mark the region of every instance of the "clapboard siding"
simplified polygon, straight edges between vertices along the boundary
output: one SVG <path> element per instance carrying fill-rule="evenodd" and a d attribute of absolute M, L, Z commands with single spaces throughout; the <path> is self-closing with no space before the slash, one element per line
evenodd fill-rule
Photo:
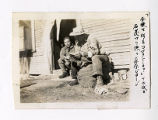
<path fill-rule="evenodd" d="M 105 47 L 101 48 L 106 50 L 105 51 L 108 53 L 117 53 L 130 52 L 130 50 L 129 46 L 119 46 L 121 47 L 117 47 L 113 48 L 115 47 L 111 48 L 103 48 Z"/>
<path fill-rule="evenodd" d="M 35 37 L 34 35 L 35 39 L 35 52 L 33 52 L 33 56 L 31 58 L 30 69 L 29 73 L 32 74 L 49 74 L 48 58 L 47 57 L 45 54 L 45 45 L 43 37 L 44 35 L 44 31 L 46 27 L 49 27 L 47 26 L 46 25 L 46 21 L 42 20 L 35 20 L 34 30 L 36 31 L 34 33 Z M 50 32 L 49 30 L 48 32 Z"/>
<path fill-rule="evenodd" d="M 129 40 L 125 41 L 127 40 L 122 40 L 118 41 L 114 41 L 103 43 L 100 44 L 104 44 L 105 49 L 107 47 L 116 47 L 121 45 L 124 46 L 129 46 L 130 45 Z"/>
<path fill-rule="evenodd" d="M 122 52 L 124 53 L 119 53 L 111 54 L 109 55 L 113 58 L 121 58 L 119 57 L 124 58 L 129 58 L 130 56 L 129 52 Z"/>
<path fill-rule="evenodd" d="M 128 68 L 129 70 L 130 66 L 128 63 L 127 65 L 125 64 L 121 65 L 116 65 L 115 64 L 114 69 L 121 69 Z"/>
<path fill-rule="evenodd" d="M 111 30 L 115 28 L 116 29 L 118 29 L 123 28 L 123 29 L 127 28 L 128 29 L 127 25 L 129 24 L 125 24 L 121 23 L 123 24 L 117 24 L 114 26 L 100 25 L 96 27 L 94 27 L 94 29 L 90 27 L 87 27 L 88 29 L 93 31 L 95 29 L 100 30 L 104 30 L 111 29 Z"/>
<path fill-rule="evenodd" d="M 93 27 L 94 28 L 104 27 L 104 29 L 113 28 L 117 28 L 121 26 L 124 27 L 128 27 L 125 25 L 128 25 L 128 23 L 122 22 L 118 23 L 112 23 L 108 24 L 110 23 L 105 24 L 101 23 L 96 26 L 96 24 L 93 24 L 90 26 L 91 25 L 83 26 L 90 29 Z M 115 25 L 113 26 L 109 25 L 111 24 Z"/>
<path fill-rule="evenodd" d="M 44 21 L 40 20 L 37 20 L 33 23 L 35 23 L 34 28 L 35 32 L 34 33 L 35 37 L 34 35 L 35 39 L 35 45 L 36 47 L 35 52 L 34 52 L 32 57 L 31 57 L 30 72 L 29 70 L 30 74 L 41 74 L 41 70 L 40 67 L 44 62 L 44 55 L 43 53 L 44 49 L 43 51 L 42 39 L 43 33 Z"/>
<path fill-rule="evenodd" d="M 104 25 L 100 25 L 96 27 L 91 28 L 93 27 L 85 27 L 87 26 L 83 27 L 89 29 L 89 31 L 92 31 L 99 30 L 97 31 L 102 30 L 118 30 L 116 29 L 120 30 L 122 28 L 123 29 L 127 28 L 128 29 L 127 25 L 129 24 L 125 24 L 124 23 L 120 24 L 112 24 L 115 26 Z M 104 32 L 108 32 L 110 31 L 106 31 Z"/>
<path fill-rule="evenodd" d="M 83 25 L 84 23 L 84 26 L 91 26 L 89 27 L 93 26 L 102 25 L 109 24 L 107 25 L 111 24 L 115 24 L 124 23 L 128 23 L 129 22 L 128 19 L 92 19 L 94 20 L 90 19 L 89 20 L 83 19 L 85 20 L 82 19 L 81 21 Z"/>
<path fill-rule="evenodd" d="M 123 32 L 125 33 L 121 32 L 120 34 L 115 34 L 111 33 L 110 35 L 106 34 L 108 36 L 105 36 L 105 32 L 99 32 L 99 35 L 96 36 L 100 37 L 97 39 L 105 39 L 105 41 L 109 41 L 113 40 L 126 39 L 130 38 L 129 32 Z M 104 42 L 104 41 L 100 41 L 100 42 Z M 95 34 L 94 33 L 94 35 L 95 35 Z"/>
<path fill-rule="evenodd" d="M 105 51 L 108 53 L 110 53 L 110 57 L 111 57 L 114 64 L 114 68 L 119 69 L 125 68 L 129 68 L 130 64 L 130 44 L 131 46 L 130 37 L 130 23 L 128 19 L 98 19 L 95 20 L 81 20 L 81 24 L 85 30 L 89 32 L 89 34 L 97 38 L 99 42 L 100 42 L 102 46 L 101 51 Z"/>
<path fill-rule="evenodd" d="M 43 49 L 44 45 L 43 47 L 42 42 L 43 30 L 45 23 L 45 22 L 41 20 L 36 20 L 35 23 L 35 29 L 34 27 L 35 31 L 35 36 L 36 44 L 35 42 L 36 48 L 36 52 L 32 55 L 35 56 L 42 56 L 43 54 Z"/>

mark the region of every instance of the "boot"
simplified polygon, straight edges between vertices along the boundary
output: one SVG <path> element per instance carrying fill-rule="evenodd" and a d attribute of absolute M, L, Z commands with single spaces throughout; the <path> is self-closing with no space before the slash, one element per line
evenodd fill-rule
<path fill-rule="evenodd" d="M 97 82 L 96 86 L 103 86 L 104 85 L 102 76 L 97 76 Z"/>
<path fill-rule="evenodd" d="M 78 84 L 78 80 L 76 79 L 75 79 L 68 84 L 71 86 L 73 86 Z"/>
<path fill-rule="evenodd" d="M 59 76 L 59 78 L 64 78 L 70 75 L 69 74 L 68 72 L 63 72 L 62 75 Z"/>

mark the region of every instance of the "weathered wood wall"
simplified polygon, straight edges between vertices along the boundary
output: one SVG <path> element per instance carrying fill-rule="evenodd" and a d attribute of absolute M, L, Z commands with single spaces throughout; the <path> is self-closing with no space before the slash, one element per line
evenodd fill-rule
<path fill-rule="evenodd" d="M 20 71 L 21 79 L 24 79 L 28 77 L 29 76 L 30 62 L 32 43 L 31 45 L 32 40 L 31 31 L 31 21 L 26 20 L 24 21 L 19 21 L 19 41 L 20 39 L 19 44 L 19 57 L 20 67 Z"/>
<path fill-rule="evenodd" d="M 30 65 L 30 69 L 29 74 L 50 74 L 51 70 L 50 71 L 51 64 L 51 60 L 49 60 L 50 57 L 52 53 L 47 54 L 48 49 L 50 50 L 51 48 L 47 46 L 51 46 L 50 41 L 50 33 L 51 29 L 49 29 L 53 26 L 51 24 L 47 24 L 47 21 L 45 20 L 35 20 L 34 23 L 34 28 L 35 50 L 33 53 L 33 56 L 31 58 Z"/>
<path fill-rule="evenodd" d="M 34 30 L 35 43 L 36 49 L 35 47 L 35 52 L 34 52 L 32 57 L 31 58 L 30 69 L 29 73 L 32 74 L 39 74 L 41 73 L 40 64 L 41 66 L 44 60 L 43 49 L 44 46 L 42 44 L 42 37 L 43 33 L 44 21 L 40 20 L 36 20 L 34 23 L 34 28 L 35 32 Z"/>
<path fill-rule="evenodd" d="M 130 27 L 129 29 L 130 24 L 128 19 L 101 19 L 95 20 L 90 19 L 88 20 L 81 20 L 81 24 L 85 30 L 88 30 L 90 34 L 94 35 L 100 42 L 102 46 L 102 50 L 104 50 L 111 54 L 110 55 L 114 64 L 115 69 L 128 68 L 129 68 L 130 62 Z M 47 24 L 48 21 L 40 20 L 35 20 L 34 23 L 34 36 L 31 37 L 34 37 L 35 51 L 34 50 L 31 57 L 30 58 L 29 63 L 28 65 L 28 61 L 25 57 L 20 59 L 20 63 L 23 68 L 21 68 L 21 73 L 38 74 L 48 74 L 50 73 L 52 58 L 51 59 L 52 52 L 50 48 L 48 47 L 51 43 L 50 42 L 50 34 L 51 28 L 54 24 L 52 19 L 51 23 Z"/>
<path fill-rule="evenodd" d="M 90 20 L 81 20 L 81 24 L 85 30 L 87 30 L 90 34 L 95 36 L 98 39 L 102 46 L 102 50 L 108 52 L 106 53 L 111 53 L 110 55 L 114 64 L 114 68 L 117 69 L 125 68 L 129 68 L 130 62 L 130 44 L 131 46 L 130 37 L 130 21 L 127 19 L 99 19 L 94 20 L 88 19 Z"/>

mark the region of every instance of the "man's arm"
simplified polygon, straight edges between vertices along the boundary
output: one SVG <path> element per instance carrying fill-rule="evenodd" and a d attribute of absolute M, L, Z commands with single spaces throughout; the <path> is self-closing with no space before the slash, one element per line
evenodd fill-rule
<path fill-rule="evenodd" d="M 60 52 L 60 57 L 62 60 L 66 58 L 65 57 L 66 53 L 64 48 L 62 48 Z"/>
<path fill-rule="evenodd" d="M 94 55 L 98 55 L 100 52 L 101 46 L 97 39 L 96 38 L 92 38 L 88 40 L 89 44 L 89 53 L 87 54 L 92 54 L 92 57 Z"/>

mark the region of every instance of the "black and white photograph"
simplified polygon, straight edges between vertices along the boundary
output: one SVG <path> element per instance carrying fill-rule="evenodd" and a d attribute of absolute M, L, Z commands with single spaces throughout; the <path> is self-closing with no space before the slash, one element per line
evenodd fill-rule
<path fill-rule="evenodd" d="M 108 108 L 150 108 L 150 50 L 149 19 L 150 15 L 149 12 L 127 12 L 83 13 L 78 13 L 72 12 L 68 13 L 33 13 L 13 13 L 12 26 L 13 24 L 13 49 L 12 47 L 13 55 L 13 83 L 15 104 L 17 108 Z"/>

